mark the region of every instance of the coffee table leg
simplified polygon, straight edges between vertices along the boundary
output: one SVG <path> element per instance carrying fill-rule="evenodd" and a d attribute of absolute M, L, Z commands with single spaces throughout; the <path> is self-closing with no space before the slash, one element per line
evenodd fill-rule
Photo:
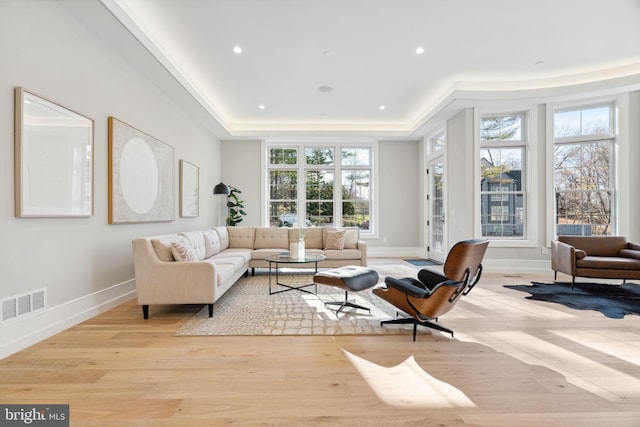
<path fill-rule="evenodd" d="M 293 290 L 298 290 L 307 293 L 317 295 L 317 283 L 312 283 L 299 286 L 294 286 L 282 283 L 279 280 L 279 263 L 275 261 L 275 284 L 284 287 L 285 289 L 274 291 L 271 290 L 271 262 L 269 262 L 269 294 L 272 295 Z M 303 289 L 310 286 L 314 286 L 315 292 L 310 291 Z M 318 264 L 316 260 L 315 265 L 315 272 L 317 273 Z"/>
<path fill-rule="evenodd" d="M 271 284 L 272 268 L 272 264 L 273 263 L 269 262 L 269 292 L 270 296 L 272 294 L 271 289 Z"/>

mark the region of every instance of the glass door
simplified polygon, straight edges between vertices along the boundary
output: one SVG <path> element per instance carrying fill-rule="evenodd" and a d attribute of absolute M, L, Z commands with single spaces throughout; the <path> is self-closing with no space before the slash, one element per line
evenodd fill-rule
<path fill-rule="evenodd" d="M 431 161 L 428 164 L 427 176 L 428 186 L 427 203 L 428 209 L 427 232 L 428 239 L 427 246 L 429 258 L 440 262 L 444 262 L 446 252 L 445 229 L 444 192 L 444 161 L 442 157 Z"/>

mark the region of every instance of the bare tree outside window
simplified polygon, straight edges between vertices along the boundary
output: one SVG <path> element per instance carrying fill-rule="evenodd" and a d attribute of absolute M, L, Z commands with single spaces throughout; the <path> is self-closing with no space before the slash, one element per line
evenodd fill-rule
<path fill-rule="evenodd" d="M 558 235 L 612 235 L 612 216 L 614 192 L 612 179 L 613 139 L 605 139 L 600 137 L 611 134 L 612 106 L 599 106 L 589 108 L 557 112 L 554 116 L 554 134 L 556 141 L 554 148 L 554 175 L 556 210 L 556 231 Z"/>

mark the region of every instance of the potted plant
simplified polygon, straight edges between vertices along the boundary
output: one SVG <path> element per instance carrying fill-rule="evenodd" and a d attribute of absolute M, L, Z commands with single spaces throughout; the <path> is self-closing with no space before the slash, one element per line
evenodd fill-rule
<path fill-rule="evenodd" d="M 243 220 L 243 216 L 247 214 L 244 210 L 243 200 L 240 199 L 238 195 L 242 193 L 242 191 L 235 187 L 229 186 L 230 193 L 227 197 L 228 216 L 225 223 L 229 226 L 235 226 Z"/>

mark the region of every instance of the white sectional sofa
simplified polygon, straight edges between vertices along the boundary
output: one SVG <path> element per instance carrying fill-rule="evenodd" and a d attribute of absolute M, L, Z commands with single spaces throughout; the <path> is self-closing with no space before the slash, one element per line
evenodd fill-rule
<path fill-rule="evenodd" d="M 367 248 L 365 243 L 359 239 L 359 230 L 355 228 L 340 229 L 329 227 L 310 227 L 301 229 L 257 227 L 229 227 L 223 226 L 207 230 L 193 231 L 139 238 L 132 241 L 138 303 L 142 306 L 144 319 L 148 318 L 150 304 L 208 304 L 210 317 L 213 311 L 213 304 L 243 275 L 248 275 L 248 269 L 268 267 L 267 256 L 278 254 L 289 249 L 289 244 L 298 241 L 300 232 L 304 233 L 306 252 L 325 255 L 326 259 L 317 265 L 322 268 L 331 268 L 352 265 L 367 266 Z M 344 236 L 341 247 L 335 245 L 336 236 Z M 327 247 L 329 241 L 334 247 Z"/>

